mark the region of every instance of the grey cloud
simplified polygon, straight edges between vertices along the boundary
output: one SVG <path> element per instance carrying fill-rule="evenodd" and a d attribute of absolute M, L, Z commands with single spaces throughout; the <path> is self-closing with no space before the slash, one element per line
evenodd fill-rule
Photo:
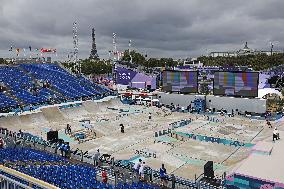
<path fill-rule="evenodd" d="M 11 44 L 22 47 L 30 45 L 36 47 L 53 47 L 58 49 L 58 58 L 66 57 L 67 52 L 72 51 L 72 25 L 74 21 L 78 22 L 79 48 L 80 58 L 85 58 L 89 56 L 91 45 L 91 39 L 90 35 L 92 26 L 96 28 L 97 46 L 100 57 L 108 58 L 108 51 L 112 49 L 112 33 L 116 31 L 119 50 L 128 49 L 128 39 L 132 40 L 133 48 L 156 58 L 160 56 L 182 58 L 204 54 L 208 51 L 229 50 L 234 50 L 242 47 L 246 40 L 252 48 L 265 49 L 269 48 L 269 41 L 280 41 L 274 48 L 283 49 L 284 43 L 284 14 L 282 10 L 283 0 L 274 0 L 270 1 L 262 0 L 241 1 L 227 0 L 120 0 L 76 0 L 51 0 L 47 1 L 31 0 L 20 1 L 16 0 L 0 0 L 0 56 L 10 56 L 7 52 Z"/>

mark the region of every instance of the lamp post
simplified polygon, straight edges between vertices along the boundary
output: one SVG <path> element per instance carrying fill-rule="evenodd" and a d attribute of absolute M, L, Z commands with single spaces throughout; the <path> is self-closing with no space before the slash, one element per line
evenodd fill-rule
<path fill-rule="evenodd" d="M 270 44 L 271 50 L 270 48 L 271 57 L 273 55 L 273 51 L 274 45 L 279 44 L 279 41 L 272 41 L 274 42 L 270 42 Z"/>

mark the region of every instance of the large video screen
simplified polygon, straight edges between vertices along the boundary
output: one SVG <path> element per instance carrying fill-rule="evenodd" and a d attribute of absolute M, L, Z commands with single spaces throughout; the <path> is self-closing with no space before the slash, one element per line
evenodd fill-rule
<path fill-rule="evenodd" d="M 258 94 L 259 72 L 215 72 L 214 77 L 214 82 L 213 91 L 214 95 L 230 96 L 247 97 L 256 97 L 259 95 Z"/>
<path fill-rule="evenodd" d="M 163 83 L 162 87 L 163 91 L 167 92 L 171 92 L 190 93 L 197 93 L 198 91 L 198 72 L 196 71 L 170 71 L 164 70 L 166 71 L 163 71 L 162 79 Z"/>

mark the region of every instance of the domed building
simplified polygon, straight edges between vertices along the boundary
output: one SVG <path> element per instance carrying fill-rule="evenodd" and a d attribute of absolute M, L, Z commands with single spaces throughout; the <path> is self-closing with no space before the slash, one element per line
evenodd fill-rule
<path fill-rule="evenodd" d="M 244 48 L 239 50 L 238 50 L 236 54 L 237 54 L 237 56 L 252 55 L 260 53 L 259 51 L 255 51 L 254 49 L 249 48 L 247 42 L 246 42 Z"/>
<path fill-rule="evenodd" d="M 236 51 L 220 51 L 212 52 L 208 55 L 211 57 L 229 57 L 244 56 L 249 55 L 264 54 L 268 55 L 282 53 L 284 52 L 280 51 L 263 51 L 252 49 L 248 47 L 248 43 L 246 42 L 244 47 L 243 48 Z"/>

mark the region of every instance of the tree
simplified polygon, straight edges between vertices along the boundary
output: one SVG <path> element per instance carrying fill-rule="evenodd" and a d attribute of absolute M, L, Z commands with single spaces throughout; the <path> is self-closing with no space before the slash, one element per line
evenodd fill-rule
<path fill-rule="evenodd" d="M 95 75 L 104 74 L 108 74 L 112 72 L 112 64 L 108 61 L 100 60 L 86 59 L 84 60 L 80 60 L 79 64 L 81 65 L 81 72 L 85 75 Z M 77 69 L 79 68 L 74 68 L 77 66 L 73 64 L 75 63 L 71 63 L 67 64 L 63 64 L 66 68 L 70 69 L 73 73 L 77 73 Z"/>
<path fill-rule="evenodd" d="M 197 60 L 202 62 L 205 66 L 224 66 L 226 67 L 231 66 L 229 67 L 238 66 L 247 66 L 252 68 L 255 70 L 263 70 L 276 66 L 283 64 L 284 64 L 284 53 L 278 53 L 280 54 L 275 54 L 271 56 L 269 56 L 265 54 L 249 55 L 245 56 L 229 57 L 209 57 L 203 56 L 198 58 Z"/>
<path fill-rule="evenodd" d="M 7 62 L 4 58 L 0 58 L 0 64 L 7 64 Z"/>
<path fill-rule="evenodd" d="M 143 65 L 145 61 L 145 57 L 140 53 L 134 50 L 130 51 L 130 55 L 129 52 L 129 50 L 125 50 L 124 52 L 124 56 L 122 58 L 123 61 L 127 61 L 130 62 L 132 56 L 132 62 L 135 63 L 140 64 L 138 65 Z"/>

